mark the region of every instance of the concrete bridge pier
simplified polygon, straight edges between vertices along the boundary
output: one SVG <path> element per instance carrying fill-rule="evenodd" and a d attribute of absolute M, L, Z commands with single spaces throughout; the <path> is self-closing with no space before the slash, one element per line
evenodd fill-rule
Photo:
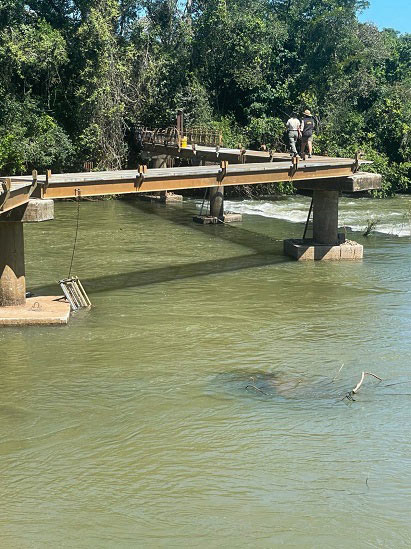
<path fill-rule="evenodd" d="M 198 215 L 193 217 L 193 221 L 200 224 L 213 224 L 237 222 L 242 222 L 242 214 L 225 213 L 224 208 L 224 185 L 208 188 L 209 208 L 209 215 Z M 205 166 L 205 159 L 195 158 L 195 165 L 200 166 L 200 165 Z"/>
<path fill-rule="evenodd" d="M 19 221 L 4 222 L 0 221 L 0 307 L 19 306 L 25 304 L 26 298 L 25 268 L 24 255 L 24 240 L 23 223 Z"/>
<path fill-rule="evenodd" d="M 47 200 L 30 199 L 28 203 L 0 216 L 0 325 L 53 324 L 60 324 L 67 323 L 70 312 L 70 305 L 64 302 L 56 301 L 60 298 L 53 296 L 46 296 L 26 298 L 25 261 L 24 238 L 24 223 L 39 222 L 54 219 L 54 201 Z"/>
<path fill-rule="evenodd" d="M 153 169 L 165 168 L 168 167 L 168 161 L 169 157 L 166 155 L 160 155 L 156 156 L 152 156 L 150 160 L 149 167 Z"/>
<path fill-rule="evenodd" d="M 313 190 L 313 237 L 302 239 L 292 239 L 284 241 L 284 253 L 298 260 L 346 260 L 362 259 L 363 255 L 363 246 L 353 241 L 345 240 L 345 235 L 338 233 L 338 214 L 339 196 L 340 192 L 337 190 Z"/>
<path fill-rule="evenodd" d="M 199 215 L 193 216 L 193 221 L 200 224 L 214 224 L 238 222 L 242 221 L 242 214 L 225 213 L 224 208 L 224 186 L 210 187 L 208 192 L 209 202 L 209 215 Z"/>
<path fill-rule="evenodd" d="M 209 188 L 210 215 L 211 216 L 216 218 L 220 221 L 224 221 L 224 186 L 219 186 L 217 187 L 213 187 Z"/>
<path fill-rule="evenodd" d="M 176 194 L 170 191 L 161 191 L 143 196 L 140 195 L 141 198 L 145 198 L 150 200 L 157 200 L 162 203 L 181 203 L 183 200 L 183 196 L 179 194 Z M 148 167 L 155 169 L 171 167 L 174 165 L 174 160 L 171 156 L 165 155 L 159 155 L 155 156 L 152 156 Z"/>
<path fill-rule="evenodd" d="M 313 239 L 316 244 L 335 245 L 339 244 L 338 235 L 338 217 L 339 191 L 323 191 L 313 190 Z"/>

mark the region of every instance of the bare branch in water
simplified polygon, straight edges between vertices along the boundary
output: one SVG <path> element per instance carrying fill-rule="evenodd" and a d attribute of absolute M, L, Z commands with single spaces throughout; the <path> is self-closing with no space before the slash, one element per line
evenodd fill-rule
<path fill-rule="evenodd" d="M 354 389 L 350 391 L 344 396 L 342 400 L 346 398 L 351 401 L 356 401 L 353 397 L 359 390 L 364 380 L 367 375 L 371 376 L 379 380 L 380 381 L 382 381 L 382 378 L 370 372 L 362 372 L 362 375 L 360 380 Z"/>
<path fill-rule="evenodd" d="M 247 385 L 245 389 L 248 390 L 248 388 L 252 388 L 257 391 L 265 395 L 267 395 L 267 393 L 266 393 L 254 385 Z"/>
<path fill-rule="evenodd" d="M 333 383 L 337 378 L 343 367 L 344 367 L 344 363 L 342 363 L 342 364 L 338 371 L 332 380 Z"/>
<path fill-rule="evenodd" d="M 362 372 L 361 380 L 360 381 L 357 385 L 352 391 L 352 393 L 356 394 L 360 388 L 365 378 L 365 376 L 369 375 L 372 376 L 380 381 L 382 381 L 382 378 L 370 372 Z"/>

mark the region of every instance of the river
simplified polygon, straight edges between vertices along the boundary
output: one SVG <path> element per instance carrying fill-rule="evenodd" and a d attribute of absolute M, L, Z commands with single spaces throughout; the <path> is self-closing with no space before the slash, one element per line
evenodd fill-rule
<path fill-rule="evenodd" d="M 342 198 L 340 224 L 347 227 L 347 236 L 365 245 L 364 261 L 299 263 L 282 256 L 282 238 L 300 237 L 310 199 L 297 196 L 279 202 L 261 201 L 228 202 L 228 209 L 244 213 L 243 224 L 197 227 L 190 220 L 201 204 L 189 199 L 180 206 L 165 206 L 137 201 L 81 202 L 80 227 L 73 272 L 81 278 L 94 305 L 91 311 L 74 314 L 68 327 L 4 328 L 0 331 L 1 354 L 0 449 L 1 497 L 0 546 L 5 548 L 252 547 L 359 547 L 411 547 L 411 374 L 410 197 L 378 200 Z M 56 203 L 56 221 L 25 227 L 28 288 L 40 295 L 58 291 L 55 281 L 67 275 L 75 230 L 76 203 Z M 359 381 L 362 371 L 371 371 L 384 381 L 367 377 L 354 401 L 343 398 Z M 361 234 L 369 219 L 377 220 L 375 231 L 365 238 Z"/>

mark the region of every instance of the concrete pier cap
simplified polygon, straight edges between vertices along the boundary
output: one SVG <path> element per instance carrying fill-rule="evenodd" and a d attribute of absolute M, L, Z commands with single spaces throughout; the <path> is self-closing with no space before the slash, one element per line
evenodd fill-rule
<path fill-rule="evenodd" d="M 4 214 L 0 215 L 0 224 L 10 222 L 34 223 L 53 220 L 54 218 L 54 201 L 50 199 L 30 199 L 27 203 Z"/>
<path fill-rule="evenodd" d="M 34 223 L 54 220 L 54 201 L 50 199 L 30 199 L 25 210 L 21 220 L 24 223 Z"/>

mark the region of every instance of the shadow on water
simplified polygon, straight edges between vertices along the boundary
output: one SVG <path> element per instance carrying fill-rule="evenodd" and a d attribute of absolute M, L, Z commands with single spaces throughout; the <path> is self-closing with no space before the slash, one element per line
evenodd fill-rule
<path fill-rule="evenodd" d="M 244 269 L 259 267 L 282 262 L 282 259 L 274 256 L 270 257 L 258 254 L 191 263 L 182 265 L 172 265 L 165 267 L 151 269 L 140 271 L 133 271 L 129 272 L 82 279 L 83 285 L 87 285 L 87 288 L 90 293 L 95 293 L 115 290 L 125 288 L 139 287 L 178 280 L 228 272 L 232 272 Z M 34 292 L 51 292 L 55 291 L 55 284 L 40 286 L 29 288 Z"/>
<path fill-rule="evenodd" d="M 287 262 L 291 260 L 282 255 L 278 241 L 267 236 L 240 228 L 224 225 L 220 226 L 212 225 L 204 226 L 194 224 L 185 210 L 185 217 L 181 219 L 181 213 L 173 209 L 162 208 L 157 204 L 127 201 L 131 208 L 137 208 L 148 214 L 157 215 L 171 222 L 229 241 L 255 250 L 257 253 L 211 260 L 188 263 L 150 269 L 133 271 L 82 279 L 83 284 L 87 286 L 89 293 L 95 293 L 109 291 L 125 288 L 140 287 L 183 279 L 192 278 L 236 271 Z M 35 293 L 49 293 L 55 291 L 55 284 L 50 285 L 34 286 L 29 289 Z"/>
<path fill-rule="evenodd" d="M 149 215 L 154 215 L 180 226 L 188 227 L 192 230 L 227 241 L 231 243 L 246 247 L 260 254 L 269 254 L 278 253 L 280 242 L 282 248 L 282 240 L 271 238 L 269 236 L 242 228 L 237 224 L 223 224 L 203 225 L 192 222 L 192 213 L 186 210 L 178 210 L 162 204 L 154 204 L 153 203 L 138 201 L 125 201 L 131 207 L 139 210 Z M 290 260 L 281 255 L 282 261 L 290 261 Z"/>

